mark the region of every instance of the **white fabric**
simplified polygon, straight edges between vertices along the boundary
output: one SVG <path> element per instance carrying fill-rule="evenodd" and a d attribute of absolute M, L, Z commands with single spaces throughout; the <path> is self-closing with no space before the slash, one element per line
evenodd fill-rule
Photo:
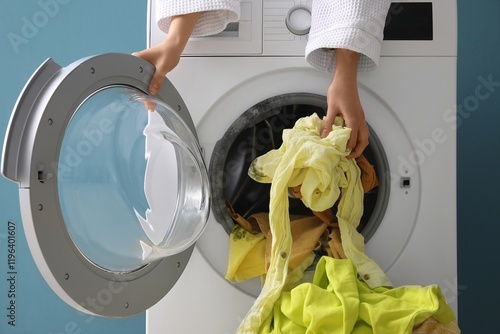
<path fill-rule="evenodd" d="M 240 0 L 156 0 L 156 18 L 159 28 L 166 33 L 168 32 L 172 15 L 173 16 L 197 12 L 203 12 L 194 29 L 192 35 L 195 36 L 205 36 L 215 34 L 224 30 L 228 23 L 238 21 L 240 17 Z"/>
<path fill-rule="evenodd" d="M 378 64 L 385 20 L 390 4 L 390 0 L 312 0 L 312 20 L 308 43 L 305 50 L 306 60 L 313 66 L 324 71 L 333 72 L 335 67 L 335 52 L 331 49 L 340 48 L 350 49 L 359 53 L 358 70 L 372 70 Z M 240 5 L 239 0 L 157 0 L 157 19 L 160 29 L 168 33 L 171 16 L 203 11 L 204 13 L 198 22 L 193 32 L 193 36 L 204 36 L 222 32 L 228 23 L 238 21 L 240 16 Z"/>
<path fill-rule="evenodd" d="M 376 67 L 379 59 L 385 21 L 390 5 L 390 0 L 312 0 L 312 23 L 308 43 L 306 47 L 306 59 L 310 64 L 319 69 L 333 73 L 335 61 L 335 52 L 331 49 L 338 48 L 350 49 L 359 53 L 358 70 L 370 70 Z"/>

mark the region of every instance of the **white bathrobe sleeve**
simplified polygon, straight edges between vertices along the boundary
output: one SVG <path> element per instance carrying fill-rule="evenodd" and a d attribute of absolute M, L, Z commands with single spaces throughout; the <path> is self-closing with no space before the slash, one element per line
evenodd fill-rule
<path fill-rule="evenodd" d="M 228 23 L 238 21 L 240 17 L 240 0 L 156 0 L 156 18 L 159 28 L 166 33 L 168 32 L 172 15 L 173 16 L 197 12 L 204 12 L 198 21 L 192 33 L 193 36 L 205 36 L 215 34 L 224 30 Z"/>
<path fill-rule="evenodd" d="M 390 0 L 313 0 L 312 5 L 312 20 L 309 38 L 306 48 L 306 60 L 313 66 L 324 71 L 333 72 L 335 67 L 335 52 L 331 49 L 340 48 L 352 50 L 360 53 L 358 63 L 358 70 L 370 70 L 376 67 L 379 59 L 385 21 L 390 5 Z"/>

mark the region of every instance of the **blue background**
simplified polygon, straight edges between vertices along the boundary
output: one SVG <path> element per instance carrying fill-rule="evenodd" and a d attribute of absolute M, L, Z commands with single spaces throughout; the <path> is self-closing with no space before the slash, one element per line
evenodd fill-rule
<path fill-rule="evenodd" d="M 459 322 L 463 333 L 489 333 L 498 326 L 499 306 L 496 287 L 500 281 L 500 241 L 500 224 L 497 189 L 500 185 L 500 155 L 498 151 L 500 144 L 500 87 L 493 86 L 490 96 L 485 99 L 478 99 L 476 88 L 481 84 L 480 77 L 500 83 L 500 68 L 498 56 L 500 52 L 500 2 L 496 0 L 469 1 L 459 0 L 458 107 L 462 112 L 458 129 L 458 258 Z M 125 1 L 113 0 L 59 0 L 57 9 L 44 21 L 40 12 L 44 10 L 41 3 L 56 3 L 57 0 L 18 0 L 4 2 L 0 22 L 0 53 L 2 68 L 0 79 L 0 138 L 2 138 L 13 106 L 20 91 L 32 73 L 46 58 L 51 57 L 64 66 L 82 57 L 107 52 L 120 52 L 129 53 L 146 48 L 146 0 Z M 22 231 L 16 185 L 0 177 L 0 333 L 58 334 L 63 333 L 132 333 L 137 334 L 144 333 L 144 314 L 128 319 L 103 319 L 78 313 L 59 300 L 44 282 L 31 258 Z M 8 326 L 6 317 L 7 293 L 5 272 L 7 253 L 7 220 L 16 221 L 18 233 L 17 241 L 18 265 L 17 327 Z M 36 31 L 26 31 L 30 37 L 15 47 L 8 38 L 14 34 L 23 37 L 23 26 L 28 22 L 40 24 Z"/>
<path fill-rule="evenodd" d="M 458 98 L 457 105 L 463 109 L 462 123 L 458 128 L 458 243 L 459 323 L 464 334 L 498 333 L 498 324 L 500 312 L 499 294 L 497 289 L 500 282 L 500 246 L 499 237 L 500 233 L 499 198 L 500 176 L 498 172 L 500 165 L 500 87 L 496 87 L 489 98 L 484 100 L 476 99 L 476 89 L 480 83 L 478 77 L 488 78 L 491 74 L 493 81 L 500 84 L 500 0 L 465 1 L 459 0 Z M 479 100 L 479 104 L 473 103 Z"/>
<path fill-rule="evenodd" d="M 146 22 L 147 0 L 127 1 L 117 0 L 17 0 L 15 1 L 2 1 L 2 10 L 0 16 L 0 56 L 3 64 L 0 76 L 0 136 L 2 142 L 12 108 L 19 93 L 30 76 L 46 58 L 52 57 L 60 66 L 65 66 L 83 57 L 110 52 L 130 53 L 146 48 Z M 22 225 L 19 211 L 18 188 L 16 184 L 0 177 L 0 333 L 19 334 L 140 334 L 145 332 L 145 313 L 127 319 L 109 319 L 94 317 L 75 311 L 58 298 L 43 280 L 32 259 L 22 231 Z M 7 257 L 6 236 L 8 219 L 17 224 L 17 280 L 17 312 L 16 327 L 12 327 L 7 324 L 7 312 L 6 261 Z M 33 24 L 36 29 L 29 30 L 27 21 Z M 13 34 L 21 37 L 30 36 L 21 42 Z M 52 4 L 49 8 L 40 4 Z M 44 16 L 43 12 L 51 14 Z"/>

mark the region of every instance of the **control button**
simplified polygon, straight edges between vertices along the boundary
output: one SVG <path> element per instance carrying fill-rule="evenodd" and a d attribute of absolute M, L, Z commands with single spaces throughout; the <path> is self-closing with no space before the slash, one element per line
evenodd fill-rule
<path fill-rule="evenodd" d="M 401 177 L 400 182 L 400 187 L 403 188 L 410 188 L 411 186 L 411 179 L 408 177 Z"/>
<path fill-rule="evenodd" d="M 296 35 L 304 35 L 308 34 L 311 26 L 311 12 L 310 8 L 304 5 L 298 5 L 291 8 L 288 13 L 285 20 L 286 25 L 289 31 Z"/>

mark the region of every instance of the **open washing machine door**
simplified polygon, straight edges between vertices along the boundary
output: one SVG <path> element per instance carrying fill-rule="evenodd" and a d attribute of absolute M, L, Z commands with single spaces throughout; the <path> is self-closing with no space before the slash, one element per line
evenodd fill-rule
<path fill-rule="evenodd" d="M 162 298 L 178 280 L 189 259 L 195 242 L 205 228 L 209 213 L 209 182 L 192 120 L 180 96 L 167 79 L 156 97 L 147 94 L 149 82 L 154 72 L 153 66 L 140 58 L 123 54 L 104 54 L 80 60 L 64 68 L 49 59 L 33 74 L 20 96 L 12 114 L 4 143 L 1 174 L 19 184 L 20 206 L 24 229 L 32 255 L 44 278 L 53 290 L 68 304 L 86 313 L 109 317 L 126 317 L 146 310 Z"/>

